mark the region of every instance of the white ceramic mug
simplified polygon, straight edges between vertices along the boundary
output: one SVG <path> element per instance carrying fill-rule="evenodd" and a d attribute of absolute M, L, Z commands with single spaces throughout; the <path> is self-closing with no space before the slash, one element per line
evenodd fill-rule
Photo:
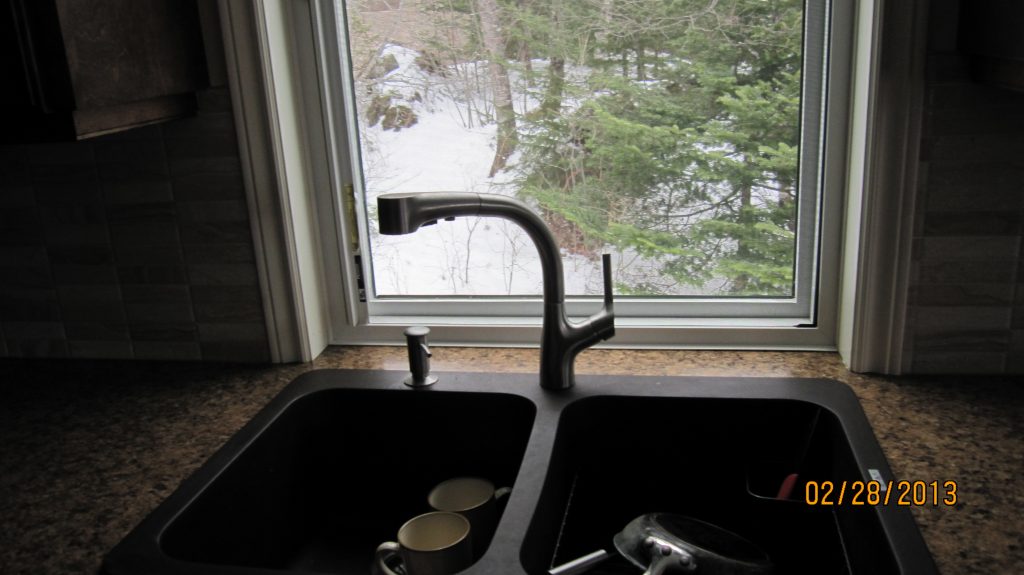
<path fill-rule="evenodd" d="M 374 564 L 374 572 L 383 575 L 398 575 L 389 565 L 396 556 L 401 559 L 405 575 L 447 575 L 466 569 L 474 562 L 469 520 L 460 514 L 448 512 L 436 511 L 414 517 L 408 521 L 399 529 L 396 542 L 385 542 L 377 548 Z"/>
<path fill-rule="evenodd" d="M 479 559 L 487 548 L 495 532 L 500 517 L 498 501 L 512 492 L 508 487 L 496 488 L 491 481 L 477 477 L 459 477 L 444 481 L 432 489 L 428 496 L 428 503 L 434 510 L 462 514 L 471 524 L 474 560 Z"/>

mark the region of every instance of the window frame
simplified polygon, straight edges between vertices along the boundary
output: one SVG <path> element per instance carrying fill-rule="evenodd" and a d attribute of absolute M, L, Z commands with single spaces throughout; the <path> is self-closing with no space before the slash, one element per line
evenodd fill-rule
<path fill-rule="evenodd" d="M 325 213 L 333 216 L 335 224 L 321 226 L 321 242 L 339 247 L 327 256 L 334 273 L 325 273 L 324 286 L 330 312 L 330 344 L 398 343 L 404 326 L 422 324 L 435 327 L 432 342 L 444 344 L 477 345 L 538 345 L 541 307 L 539 299 L 509 298 L 473 298 L 487 301 L 481 312 L 468 309 L 465 299 L 408 298 L 404 301 L 364 301 L 366 280 L 357 262 L 369 256 L 360 246 L 368 246 L 368 230 L 353 214 L 365 210 L 361 194 L 344 192 L 362 184 L 352 177 L 352 162 L 358 160 L 358 146 L 348 146 L 357 136 L 350 103 L 340 96 L 351 80 L 337 57 L 347 50 L 335 32 L 341 23 L 331 0 L 310 0 L 309 23 L 312 33 L 312 57 L 296 59 L 315 80 L 321 110 L 308 114 L 310 122 L 321 121 L 324 127 L 324 164 L 330 186 L 317 188 L 316 199 L 323 225 Z M 771 298 L 730 301 L 688 298 L 672 315 L 641 309 L 643 301 L 617 301 L 617 337 L 604 344 L 610 347 L 679 347 L 835 350 L 843 194 L 846 181 L 846 168 L 850 70 L 855 6 L 853 0 L 832 0 L 822 16 L 830 41 L 818 51 L 805 47 L 805 71 L 813 55 L 822 53 L 825 81 L 820 87 L 825 99 L 820 121 L 821 162 L 812 166 L 801 161 L 801 181 L 812 171 L 823 192 L 817 206 L 807 209 L 802 193 L 800 218 L 805 221 L 808 212 L 818 211 L 812 249 L 798 250 L 797 258 L 818 259 L 818 281 L 796 285 L 798 296 L 803 289 L 805 308 L 793 314 L 790 302 Z M 600 306 L 596 297 L 568 299 L 570 316 L 587 316 Z M 720 310 L 722 305 L 743 310 L 743 317 L 729 317 Z M 806 19 L 823 3 L 813 0 L 805 4 Z M 804 98 L 811 82 L 804 82 Z M 802 106 L 804 121 L 810 113 Z M 780 304 L 789 309 L 779 315 Z"/>

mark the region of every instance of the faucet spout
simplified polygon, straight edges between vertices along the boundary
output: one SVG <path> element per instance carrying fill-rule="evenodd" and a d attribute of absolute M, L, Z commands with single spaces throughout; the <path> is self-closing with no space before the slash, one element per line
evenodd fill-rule
<path fill-rule="evenodd" d="M 603 255 L 604 291 L 604 309 L 580 323 L 570 323 L 565 311 L 563 274 L 560 253 L 554 236 L 541 218 L 520 201 L 502 195 L 459 192 L 431 192 L 385 194 L 378 197 L 379 230 L 384 235 L 398 235 L 411 233 L 423 226 L 435 223 L 439 220 L 465 216 L 499 217 L 515 222 L 525 230 L 537 248 L 542 267 L 544 314 L 542 326 L 540 375 L 541 386 L 546 389 L 567 389 L 574 385 L 573 363 L 576 355 L 585 348 L 614 335 L 614 317 L 609 255 Z"/>

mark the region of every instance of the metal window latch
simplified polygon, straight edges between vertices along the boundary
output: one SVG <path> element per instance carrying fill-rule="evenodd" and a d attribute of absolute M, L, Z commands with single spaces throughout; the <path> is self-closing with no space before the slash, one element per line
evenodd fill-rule
<path fill-rule="evenodd" d="M 414 388 L 430 386 L 438 381 L 438 377 L 430 375 L 430 359 L 432 355 L 427 343 L 426 338 L 430 331 L 429 327 L 419 326 L 408 327 L 404 332 L 407 342 L 410 369 L 411 375 L 402 381 L 407 385 Z"/>

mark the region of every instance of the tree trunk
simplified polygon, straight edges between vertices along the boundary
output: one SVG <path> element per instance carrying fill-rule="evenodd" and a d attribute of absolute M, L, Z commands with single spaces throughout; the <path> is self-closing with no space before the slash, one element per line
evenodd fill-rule
<path fill-rule="evenodd" d="M 532 56 L 526 30 L 522 30 L 518 42 L 516 58 L 523 67 L 528 84 L 532 87 L 534 83 L 532 72 Z M 529 0 L 517 0 L 516 5 L 521 13 L 525 13 L 530 9 Z M 522 24 L 518 25 L 523 28 Z"/>
<path fill-rule="evenodd" d="M 475 0 L 480 21 L 483 43 L 489 60 L 488 69 L 493 95 L 497 123 L 496 150 L 489 174 L 491 178 L 505 167 L 508 159 L 514 151 L 518 141 L 515 115 L 508 72 L 502 62 L 505 43 L 501 33 L 497 0 Z"/>
<path fill-rule="evenodd" d="M 644 46 L 642 42 L 638 42 L 636 46 L 636 76 L 638 81 L 646 81 L 645 52 Z"/>
<path fill-rule="evenodd" d="M 550 6 L 551 12 L 549 16 L 551 27 L 549 66 L 547 72 L 547 83 L 540 110 L 544 118 L 551 118 L 560 112 L 565 82 L 565 54 L 556 46 L 560 46 L 563 41 L 560 17 L 560 7 L 558 2 L 552 2 Z"/>
<path fill-rule="evenodd" d="M 528 81 L 533 82 L 532 75 L 533 70 L 532 65 L 532 57 L 529 45 L 526 41 L 520 41 L 519 44 L 517 57 L 524 70 Z"/>
<path fill-rule="evenodd" d="M 780 192 L 779 199 L 779 204 L 780 208 L 791 214 L 786 220 L 785 228 L 790 231 L 796 232 L 796 219 L 795 206 L 796 200 L 795 185 L 785 185 Z"/>
<path fill-rule="evenodd" d="M 752 228 L 753 222 L 750 209 L 752 204 L 752 194 L 750 185 L 744 184 L 741 190 L 740 198 L 741 202 L 739 218 L 739 223 Z M 749 288 L 750 278 L 748 274 L 742 273 L 734 279 L 732 291 L 737 294 L 742 294 Z M 742 236 L 738 239 L 737 252 L 737 258 L 744 259 L 752 253 L 746 241 Z"/>
<path fill-rule="evenodd" d="M 560 112 L 565 81 L 565 59 L 562 57 L 556 57 L 552 56 L 550 60 L 548 71 L 548 81 L 543 100 L 541 104 L 541 110 L 546 117 L 552 117 Z"/>

